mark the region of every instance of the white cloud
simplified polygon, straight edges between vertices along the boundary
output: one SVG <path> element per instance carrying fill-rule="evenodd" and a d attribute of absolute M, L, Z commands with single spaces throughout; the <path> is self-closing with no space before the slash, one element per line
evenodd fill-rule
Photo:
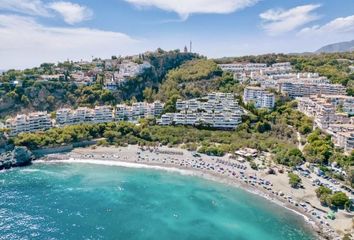
<path fill-rule="evenodd" d="M 49 14 L 42 1 L 40 0 L 0 0 L 0 9 L 11 11 L 18 12 L 31 15 L 46 16 L 50 15 Z"/>
<path fill-rule="evenodd" d="M 93 56 L 98 57 L 109 57 L 114 54 L 119 55 L 129 54 L 136 51 L 140 47 L 140 42 L 123 33 L 98 30 L 99 29 L 81 28 L 59 28 L 43 26 L 30 17 L 24 17 L 13 15 L 0 15 L 0 69 L 19 68 L 38 66 L 41 62 L 55 62 L 70 59 L 74 60 L 89 59 Z"/>
<path fill-rule="evenodd" d="M 190 14 L 199 13 L 208 13 L 225 14 L 233 12 L 256 4 L 260 0 L 124 0 L 138 7 L 156 7 L 166 11 L 177 12 L 183 20 L 187 19 Z"/>
<path fill-rule="evenodd" d="M 54 11 L 55 12 L 62 16 L 65 22 L 69 24 L 73 24 L 81 22 L 87 20 L 91 19 L 93 14 L 92 10 L 85 6 L 70 2 L 64 1 L 55 1 L 48 4 L 45 3 L 41 0 L 0 0 L 0 10 L 4 10 L 26 14 L 34 16 L 50 17 L 54 15 Z"/>
<path fill-rule="evenodd" d="M 60 1 L 58 2 L 54 2 L 49 5 L 49 9 L 50 8 L 59 13 L 63 17 L 65 22 L 69 24 L 73 24 L 81 22 L 85 20 L 88 20 L 92 17 L 93 13 L 90 9 L 84 6 L 77 4 L 69 2 Z"/>
<path fill-rule="evenodd" d="M 321 6 L 318 4 L 310 4 L 308 5 L 304 5 L 285 10 L 281 9 L 271 9 L 264 12 L 260 14 L 260 18 L 264 21 L 262 26 L 266 31 L 270 35 L 278 35 L 284 33 L 289 32 L 298 28 L 306 24 L 315 20 L 319 19 L 319 16 L 312 12 Z"/>
<path fill-rule="evenodd" d="M 307 35 L 311 36 L 316 35 L 326 35 L 335 33 L 338 34 L 345 34 L 352 33 L 354 36 L 354 15 L 349 16 L 337 18 L 321 26 L 317 25 L 310 27 L 305 28 L 300 31 L 298 35 Z"/>

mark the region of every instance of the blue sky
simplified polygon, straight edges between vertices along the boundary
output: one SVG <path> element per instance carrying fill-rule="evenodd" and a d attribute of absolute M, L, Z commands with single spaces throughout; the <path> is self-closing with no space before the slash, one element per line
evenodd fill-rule
<path fill-rule="evenodd" d="M 304 0 L 62 0 L 0 0 L 0 69 L 33 67 L 43 62 L 56 62 L 68 59 L 77 60 L 83 59 L 88 60 L 93 56 L 104 58 L 113 55 L 128 55 L 158 48 L 168 49 L 182 48 L 192 40 L 194 51 L 210 57 L 237 56 L 252 54 L 313 51 L 326 44 L 354 39 L 354 0 L 316 0 L 312 1 Z"/>

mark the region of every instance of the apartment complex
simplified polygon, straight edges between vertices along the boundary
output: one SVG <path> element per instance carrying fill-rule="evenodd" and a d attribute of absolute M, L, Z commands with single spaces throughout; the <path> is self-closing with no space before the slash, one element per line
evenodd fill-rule
<path fill-rule="evenodd" d="M 339 104 L 344 101 L 351 98 L 346 96 L 339 96 L 333 97 L 332 95 L 326 96 L 327 95 L 321 96 L 314 95 L 314 96 L 298 98 L 298 110 L 309 116 L 314 118 L 314 122 L 316 126 L 330 134 L 332 137 L 334 144 L 348 152 L 354 149 L 353 146 L 354 120 L 352 116 L 351 118 L 348 113 L 342 111 L 338 112 L 339 108 Z M 350 106 L 347 108 L 352 109 L 353 107 L 353 102 L 349 103 L 352 99 L 348 103 Z"/>
<path fill-rule="evenodd" d="M 142 102 L 134 103 L 130 106 L 123 104 L 117 105 L 115 111 L 115 119 L 121 121 L 136 121 L 141 118 L 152 117 L 157 117 L 161 115 L 163 110 L 164 104 L 158 101 L 153 102 L 155 103 L 150 103 Z"/>
<path fill-rule="evenodd" d="M 230 64 L 221 64 L 217 65 L 224 71 L 227 71 L 235 73 L 238 73 L 248 71 L 258 71 L 266 68 L 267 66 L 267 64 L 263 63 L 232 63 Z"/>
<path fill-rule="evenodd" d="M 280 89 L 280 91 L 284 94 L 288 95 L 290 97 L 307 97 L 313 95 L 319 94 L 332 95 L 345 95 L 346 93 L 346 88 L 340 84 L 318 83 L 299 82 L 295 82 L 285 81 L 287 82 L 283 82 L 279 83 Z"/>
<path fill-rule="evenodd" d="M 41 130 L 45 130 L 51 128 L 52 125 L 50 117 L 47 113 L 48 112 L 32 112 L 34 113 L 17 115 L 16 117 L 12 118 L 6 120 L 6 124 L 5 125 L 10 131 L 9 135 L 12 136 L 25 132 L 33 132 Z"/>
<path fill-rule="evenodd" d="M 256 108 L 267 108 L 269 109 L 274 108 L 275 104 L 275 95 L 264 89 L 260 87 L 257 87 L 249 86 L 244 89 L 243 101 L 247 104 L 248 103 L 254 103 Z"/>
<path fill-rule="evenodd" d="M 242 111 L 237 102 L 234 98 L 233 94 L 225 93 L 211 93 L 207 96 L 199 99 L 194 99 L 183 101 L 179 99 L 176 104 L 177 113 L 167 113 L 162 115 L 160 121 L 159 119 L 159 124 L 164 125 L 173 125 L 171 124 L 180 125 L 203 125 L 219 129 L 235 129 L 241 122 Z"/>
<path fill-rule="evenodd" d="M 352 132 L 338 132 L 335 136 L 334 140 L 334 144 L 339 147 L 341 147 L 345 150 L 344 151 L 349 153 L 354 150 L 354 131 L 350 131 Z"/>
<path fill-rule="evenodd" d="M 113 111 L 112 107 L 108 106 L 97 106 L 93 109 L 92 109 L 85 107 L 81 107 L 75 110 L 67 108 L 64 108 L 57 110 L 56 115 L 56 124 L 60 126 L 68 125 L 72 125 L 86 122 L 99 123 L 109 122 L 113 121 Z"/>
<path fill-rule="evenodd" d="M 219 64 L 219 66 L 222 70 L 234 73 L 234 78 L 239 80 L 243 82 L 247 80 L 257 81 L 261 81 L 271 75 L 276 75 L 289 74 L 292 70 L 291 64 L 288 62 L 284 62 L 280 63 L 276 63 L 271 65 L 272 66 L 268 66 L 264 63 L 241 63 L 223 64 Z"/>

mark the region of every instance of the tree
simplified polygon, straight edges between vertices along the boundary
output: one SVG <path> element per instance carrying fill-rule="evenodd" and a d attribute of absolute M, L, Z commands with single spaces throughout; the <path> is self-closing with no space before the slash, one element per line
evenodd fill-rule
<path fill-rule="evenodd" d="M 347 195 L 343 192 L 337 192 L 335 193 L 331 196 L 332 204 L 337 207 L 344 207 L 346 203 L 350 201 Z"/>
<path fill-rule="evenodd" d="M 267 131 L 270 131 L 271 129 L 271 124 L 270 126 L 269 122 L 265 121 L 263 122 L 259 122 L 256 124 L 256 128 L 258 132 L 263 133 Z"/>
<path fill-rule="evenodd" d="M 292 188 L 298 188 L 300 185 L 302 181 L 300 177 L 294 173 L 289 173 L 288 175 L 289 179 L 289 183 Z"/>
<path fill-rule="evenodd" d="M 29 100 L 27 96 L 26 95 L 22 95 L 21 98 L 21 102 L 25 105 L 23 106 L 27 106 L 29 104 Z"/>
<path fill-rule="evenodd" d="M 316 195 L 319 199 L 323 194 L 332 194 L 332 190 L 326 187 L 322 186 L 319 187 L 315 190 L 316 194 Z"/>
<path fill-rule="evenodd" d="M 146 87 L 143 92 L 144 99 L 148 102 L 150 103 L 153 102 L 154 98 L 154 94 L 155 94 L 154 90 L 150 87 Z"/>
<path fill-rule="evenodd" d="M 177 100 L 180 96 L 178 95 L 174 95 L 165 103 L 164 110 L 163 112 L 166 113 L 176 112 L 176 104 Z"/>

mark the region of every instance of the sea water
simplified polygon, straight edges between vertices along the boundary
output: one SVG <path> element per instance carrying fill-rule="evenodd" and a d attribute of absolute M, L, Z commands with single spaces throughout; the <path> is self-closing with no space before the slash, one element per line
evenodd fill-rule
<path fill-rule="evenodd" d="M 92 239 L 120 239 L 124 240 L 135 239 L 154 239 L 179 240 L 188 239 L 279 240 L 302 240 L 315 238 L 303 218 L 258 196 L 251 194 L 246 191 L 196 177 L 149 169 L 135 169 L 77 163 L 67 164 L 46 164 L 42 163 L 23 168 L 14 169 L 0 173 L 0 240 L 31 239 L 62 239 L 69 240 Z"/>

